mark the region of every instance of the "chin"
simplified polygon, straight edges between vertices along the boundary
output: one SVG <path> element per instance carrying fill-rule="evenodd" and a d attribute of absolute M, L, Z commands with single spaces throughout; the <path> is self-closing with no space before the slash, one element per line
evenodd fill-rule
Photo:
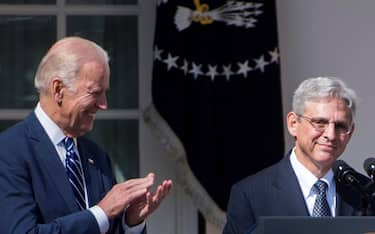
<path fill-rule="evenodd" d="M 83 130 L 87 133 L 91 131 L 92 131 L 93 127 L 93 125 L 88 125 L 90 126 L 85 127 Z"/>
<path fill-rule="evenodd" d="M 93 128 L 93 124 L 88 125 L 84 124 L 86 125 L 81 125 L 79 131 L 81 136 L 86 134 L 92 130 Z"/>
<path fill-rule="evenodd" d="M 320 164 L 328 165 L 330 166 L 336 161 L 337 157 L 333 155 L 323 155 L 319 156 L 317 161 L 321 163 Z"/>

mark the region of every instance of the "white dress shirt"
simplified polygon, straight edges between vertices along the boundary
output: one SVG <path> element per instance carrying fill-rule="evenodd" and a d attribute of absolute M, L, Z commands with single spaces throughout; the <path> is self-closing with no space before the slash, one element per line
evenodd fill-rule
<path fill-rule="evenodd" d="M 63 141 L 66 136 L 65 136 L 63 132 L 56 124 L 44 111 L 41 107 L 39 102 L 35 109 L 35 114 L 49 138 L 54 145 L 57 152 L 65 168 L 66 150 Z M 94 216 L 98 224 L 101 233 L 104 234 L 108 231 L 110 225 L 109 220 L 105 213 L 99 206 L 95 205 L 95 206 L 88 208 L 88 209 Z M 122 224 L 126 234 L 136 234 L 141 233 L 145 226 L 145 222 L 133 227 L 128 227 L 125 223 L 123 218 Z M 89 207 L 87 189 L 85 179 L 84 182 L 84 189 L 85 195 L 86 207 Z M 74 138 L 75 145 L 74 146 L 74 150 L 78 157 L 80 157 L 78 150 L 77 140 Z"/>
<path fill-rule="evenodd" d="M 290 158 L 291 164 L 293 169 L 295 173 L 305 200 L 308 210 L 311 216 L 313 209 L 314 205 L 317 194 L 313 187 L 315 183 L 319 178 L 328 184 L 328 189 L 326 194 L 327 196 L 327 201 L 329 205 L 331 212 L 332 216 L 335 217 L 336 197 L 336 186 L 335 182 L 333 178 L 333 173 L 331 168 L 324 177 L 318 178 L 314 175 L 303 165 L 299 161 L 296 156 L 295 151 L 295 147 L 291 153 Z"/>

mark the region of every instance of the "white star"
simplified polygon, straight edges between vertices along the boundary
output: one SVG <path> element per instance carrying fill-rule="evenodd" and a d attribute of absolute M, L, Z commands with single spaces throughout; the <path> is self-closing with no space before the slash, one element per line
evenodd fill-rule
<path fill-rule="evenodd" d="M 254 60 L 256 63 L 256 65 L 254 69 L 260 69 L 263 74 L 264 71 L 264 67 L 269 64 L 264 60 L 264 55 L 263 55 L 258 59 L 254 59 Z"/>
<path fill-rule="evenodd" d="M 155 44 L 154 51 L 154 60 L 157 60 L 162 61 L 161 54 L 163 51 L 164 50 L 159 50 L 157 46 Z"/>
<path fill-rule="evenodd" d="M 237 64 L 239 67 L 239 71 L 238 69 L 237 74 L 243 74 L 244 77 L 247 78 L 247 73 L 252 70 L 252 68 L 248 66 L 248 60 L 247 60 L 243 63 L 238 62 Z"/>
<path fill-rule="evenodd" d="M 225 76 L 227 80 L 228 82 L 229 80 L 231 75 L 233 75 L 233 72 L 231 70 L 231 65 L 225 66 L 224 64 L 223 67 L 223 73 L 221 74 L 225 75 Z"/>
<path fill-rule="evenodd" d="M 272 62 L 278 63 L 279 61 L 279 55 L 278 48 L 275 48 L 274 51 L 269 51 L 269 53 L 271 57 L 270 63 L 274 63 Z"/>
<path fill-rule="evenodd" d="M 214 81 L 215 77 L 216 76 L 218 75 L 217 68 L 216 64 L 215 66 L 208 65 L 209 71 L 205 74 L 209 76 L 210 76 L 212 81 Z"/>
<path fill-rule="evenodd" d="M 163 62 L 167 64 L 167 69 L 168 71 L 173 67 L 177 68 L 176 60 L 177 61 L 179 57 L 180 56 L 173 57 L 169 52 L 168 55 L 167 59 L 163 60 Z"/>
<path fill-rule="evenodd" d="M 189 65 L 187 60 L 185 59 L 184 59 L 183 63 L 183 67 L 182 65 L 180 69 L 184 72 L 184 73 L 185 77 L 188 71 L 188 65 Z"/>
<path fill-rule="evenodd" d="M 196 65 L 193 61 L 192 66 L 194 67 L 188 72 L 194 75 L 194 79 L 198 79 L 196 78 L 200 75 L 203 75 L 203 73 L 201 69 L 202 64 L 201 66 L 201 64 Z"/>

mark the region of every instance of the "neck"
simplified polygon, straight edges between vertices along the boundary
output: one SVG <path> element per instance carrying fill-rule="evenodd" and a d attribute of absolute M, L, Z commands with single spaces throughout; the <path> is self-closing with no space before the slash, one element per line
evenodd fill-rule
<path fill-rule="evenodd" d="M 308 170 L 316 177 L 319 179 L 325 176 L 329 170 L 331 168 L 324 165 L 322 165 L 317 162 L 311 161 L 309 157 L 306 156 L 296 148 L 296 152 L 295 150 L 297 160 Z"/>

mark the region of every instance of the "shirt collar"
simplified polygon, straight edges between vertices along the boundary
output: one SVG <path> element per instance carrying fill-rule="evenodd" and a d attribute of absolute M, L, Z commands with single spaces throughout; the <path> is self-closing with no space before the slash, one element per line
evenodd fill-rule
<path fill-rule="evenodd" d="M 319 179 L 308 170 L 297 158 L 295 152 L 295 148 L 294 148 L 291 153 L 290 158 L 291 164 L 294 171 L 296 175 L 302 191 L 305 198 L 311 195 L 312 189 L 313 186 L 318 179 Z M 332 187 L 333 181 L 333 173 L 331 169 L 323 176 L 325 177 L 320 178 L 320 179 L 324 181 L 328 184 L 328 188 Z"/>
<path fill-rule="evenodd" d="M 44 111 L 41 106 L 39 102 L 38 103 L 34 111 L 37 118 L 41 124 L 47 134 L 54 145 L 56 145 L 60 144 L 65 137 L 66 137 L 63 132 L 58 126 Z"/>

